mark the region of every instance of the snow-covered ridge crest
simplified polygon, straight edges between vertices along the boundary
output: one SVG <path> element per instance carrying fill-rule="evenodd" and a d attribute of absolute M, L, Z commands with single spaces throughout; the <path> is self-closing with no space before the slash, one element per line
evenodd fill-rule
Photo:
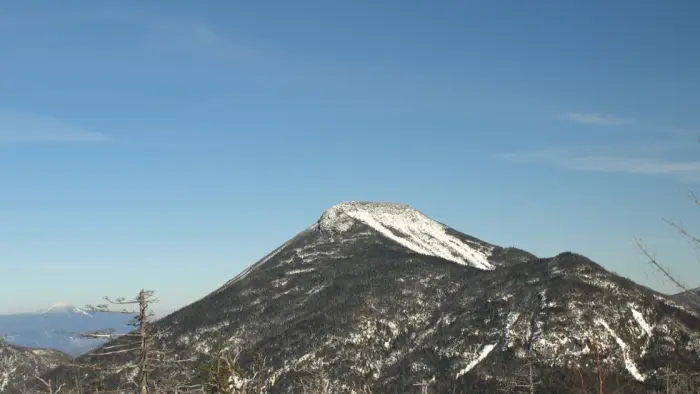
<path fill-rule="evenodd" d="M 447 226 L 429 218 L 417 210 L 405 204 L 382 202 L 362 202 L 352 201 L 335 205 L 324 212 L 318 222 L 320 230 L 333 233 L 340 233 L 348 231 L 357 223 L 362 223 L 372 228 L 388 238 L 418 253 L 443 258 L 460 264 L 467 265 L 486 270 L 491 270 L 495 268 L 487 259 L 491 252 L 486 247 L 480 250 L 447 233 Z"/>

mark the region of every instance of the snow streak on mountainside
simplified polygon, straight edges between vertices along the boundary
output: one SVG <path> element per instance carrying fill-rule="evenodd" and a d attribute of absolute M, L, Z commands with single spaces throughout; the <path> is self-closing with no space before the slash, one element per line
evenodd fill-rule
<path fill-rule="evenodd" d="M 349 230 L 358 223 L 365 224 L 391 240 L 400 244 L 411 250 L 425 255 L 438 257 L 461 264 L 473 266 L 482 269 L 489 270 L 495 267 L 487 260 L 490 253 L 489 249 L 484 250 L 483 245 L 480 250 L 447 233 L 448 227 L 427 217 L 412 207 L 403 204 L 389 203 L 350 202 L 337 205 L 327 210 L 322 216 L 319 222 L 320 229 L 331 232 L 343 232 Z"/>

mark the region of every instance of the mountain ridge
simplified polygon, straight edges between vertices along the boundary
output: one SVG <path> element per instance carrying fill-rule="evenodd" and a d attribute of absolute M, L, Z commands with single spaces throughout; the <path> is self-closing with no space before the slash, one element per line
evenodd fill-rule
<path fill-rule="evenodd" d="M 71 356 L 63 352 L 53 349 L 31 348 L 12 344 L 0 338 L 0 392 L 4 393 L 6 389 L 13 388 L 21 386 L 35 377 L 72 360 Z"/>
<path fill-rule="evenodd" d="M 683 304 L 688 306 L 699 313 L 700 313 L 700 287 L 697 288 L 689 289 L 676 294 L 670 295 L 673 299 Z"/>
<path fill-rule="evenodd" d="M 513 384 L 506 371 L 536 359 L 539 374 L 553 373 L 561 377 L 599 352 L 604 352 L 611 371 L 629 382 L 631 392 L 658 380 L 661 364 L 680 371 L 699 367 L 700 334 L 691 328 L 700 325 L 698 315 L 669 298 L 612 273 L 583 256 L 569 252 L 541 259 L 523 250 L 492 245 L 446 226 L 407 206 L 351 202 L 339 204 L 326 211 L 315 222 L 205 297 L 155 322 L 158 329 L 168 333 L 156 336 L 158 349 L 169 349 L 179 357 L 206 361 L 225 348 L 239 348 L 242 370 L 255 368 L 266 392 L 287 392 L 299 389 L 299 381 L 320 374 L 339 387 L 364 382 L 380 392 L 409 392 L 419 381 L 433 382 L 435 389 L 487 387 L 496 388 Z M 100 358 L 100 349 L 79 358 L 82 362 L 123 366 L 129 363 L 128 357 Z M 64 368 L 46 375 L 56 381 L 71 375 Z M 176 378 L 190 382 L 197 377 L 181 370 Z M 266 363 L 260 367 L 256 354 L 267 355 Z"/>

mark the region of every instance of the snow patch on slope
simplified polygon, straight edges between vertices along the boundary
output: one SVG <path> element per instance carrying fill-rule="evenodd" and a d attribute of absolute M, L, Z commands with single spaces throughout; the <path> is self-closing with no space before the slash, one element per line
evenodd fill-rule
<path fill-rule="evenodd" d="M 348 231 L 358 222 L 365 224 L 383 235 L 407 248 L 424 255 L 439 257 L 460 264 L 467 265 L 486 270 L 491 270 L 495 268 L 488 260 L 489 252 L 481 251 L 470 246 L 446 232 L 446 226 L 427 217 L 415 209 L 407 205 L 392 203 L 346 202 L 332 207 L 323 213 L 319 221 L 319 226 L 321 230 L 335 233 Z"/>
<path fill-rule="evenodd" d="M 496 344 L 488 344 L 482 349 L 478 356 L 471 361 L 467 366 L 457 373 L 456 377 L 458 378 L 468 372 L 472 369 L 480 362 L 486 358 L 491 351 L 495 348 Z"/>
<path fill-rule="evenodd" d="M 521 314 L 517 312 L 509 312 L 506 320 L 505 325 L 503 329 L 503 348 L 504 350 L 513 346 L 514 345 L 512 340 L 511 333 L 511 328 L 517 321 Z"/>
<path fill-rule="evenodd" d="M 653 334 L 653 329 L 651 325 L 645 320 L 641 312 L 640 312 L 636 309 L 635 309 L 633 305 L 629 305 L 629 306 L 634 317 L 636 321 L 644 331 L 647 335 L 651 337 Z"/>
<path fill-rule="evenodd" d="M 633 361 L 630 356 L 629 350 L 629 346 L 612 330 L 605 320 L 601 319 L 597 319 L 595 323 L 602 325 L 610 335 L 614 338 L 618 345 L 621 349 L 623 353 L 623 357 L 625 366 L 628 371 L 636 380 L 641 381 L 646 381 L 646 376 L 639 372 L 637 365 Z"/>

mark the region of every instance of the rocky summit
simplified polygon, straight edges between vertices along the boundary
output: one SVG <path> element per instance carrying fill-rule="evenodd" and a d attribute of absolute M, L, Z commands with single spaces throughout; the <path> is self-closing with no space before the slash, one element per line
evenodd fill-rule
<path fill-rule="evenodd" d="M 198 385 L 198 367 L 225 349 L 236 349 L 238 367 L 227 380 L 239 387 L 256 382 L 257 392 L 300 393 L 311 383 L 320 381 L 333 392 L 411 393 L 496 392 L 533 387 L 535 392 L 581 392 L 581 386 L 598 385 L 602 376 L 609 391 L 639 393 L 657 386 L 665 373 L 700 370 L 700 319 L 695 312 L 672 299 L 608 271 L 581 255 L 568 252 L 544 259 L 522 250 L 493 245 L 434 221 L 410 206 L 391 203 L 347 202 L 326 210 L 316 222 L 202 299 L 157 321 L 156 347 L 173 358 L 192 360 L 167 373 L 168 380 Z M 106 357 L 96 356 L 100 350 L 80 357 L 79 362 L 126 367 L 130 361 L 127 354 Z M 128 369 L 117 369 L 106 381 L 116 386 L 133 378 Z M 45 375 L 55 382 L 72 379 L 70 368 L 62 368 Z M 152 374 L 154 385 L 167 374 L 163 369 Z"/>

